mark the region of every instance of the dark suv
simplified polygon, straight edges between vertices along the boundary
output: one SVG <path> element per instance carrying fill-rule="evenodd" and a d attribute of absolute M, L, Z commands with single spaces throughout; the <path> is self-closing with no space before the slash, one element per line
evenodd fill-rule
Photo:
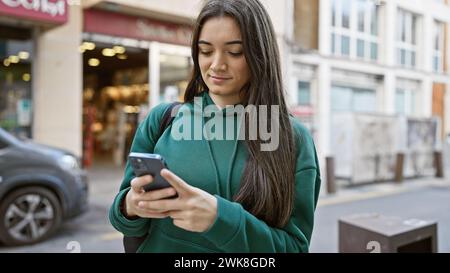
<path fill-rule="evenodd" d="M 87 198 L 88 192 L 87 177 L 84 171 L 80 168 L 79 161 L 74 155 L 66 151 L 34 143 L 30 141 L 22 141 L 0 128 L 0 241 L 6 245 L 21 245 L 32 244 L 43 240 L 51 235 L 59 226 L 63 220 L 79 215 L 87 209 Z"/>

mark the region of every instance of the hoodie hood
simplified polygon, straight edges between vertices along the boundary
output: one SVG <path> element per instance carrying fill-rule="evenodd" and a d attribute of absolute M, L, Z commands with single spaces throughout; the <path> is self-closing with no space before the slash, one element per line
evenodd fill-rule
<path fill-rule="evenodd" d="M 208 91 L 204 91 L 194 98 L 194 110 L 196 113 L 200 113 L 202 109 L 205 110 L 206 107 L 208 109 L 207 113 L 210 112 L 214 113 L 216 115 L 222 114 L 222 116 L 232 116 L 238 114 L 233 111 L 234 107 L 240 105 L 240 104 L 231 105 L 227 105 L 227 106 L 221 109 L 218 108 L 210 96 Z"/>

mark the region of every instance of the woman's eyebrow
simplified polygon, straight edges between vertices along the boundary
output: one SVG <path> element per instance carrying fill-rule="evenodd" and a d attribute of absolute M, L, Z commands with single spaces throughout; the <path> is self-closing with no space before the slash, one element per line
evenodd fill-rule
<path fill-rule="evenodd" d="M 239 44 L 243 44 L 244 43 L 240 40 L 233 40 L 231 41 L 225 42 L 225 45 Z M 209 42 L 204 40 L 199 40 L 198 43 L 199 44 L 213 45 Z"/>
<path fill-rule="evenodd" d="M 240 40 L 235 40 L 227 42 L 224 44 L 228 45 L 237 44 L 242 44 L 242 41 Z"/>
<path fill-rule="evenodd" d="M 213 45 L 211 43 L 203 40 L 199 40 L 198 43 L 199 44 Z"/>

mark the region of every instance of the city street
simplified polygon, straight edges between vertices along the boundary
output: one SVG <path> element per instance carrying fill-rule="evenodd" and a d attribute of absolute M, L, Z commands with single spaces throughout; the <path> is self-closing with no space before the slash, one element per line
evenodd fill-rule
<path fill-rule="evenodd" d="M 82 215 L 74 219 L 65 222 L 55 235 L 51 238 L 42 243 L 30 246 L 11 248 L 7 248 L 0 246 L 0 252 L 44 252 L 69 253 L 75 250 L 70 246 L 79 244 L 81 252 L 92 253 L 114 253 L 123 252 L 122 241 L 122 236 L 110 224 L 108 218 L 108 211 L 114 197 L 120 185 L 122 173 L 122 169 L 106 163 L 98 163 L 95 169 L 89 171 L 90 191 L 89 201 L 90 205 L 89 211 Z M 70 243 L 73 241 L 77 243 Z"/>
<path fill-rule="evenodd" d="M 325 184 L 322 188 L 322 193 L 316 213 L 316 219 L 310 252 L 338 252 L 338 219 L 343 216 L 358 213 L 378 213 L 388 216 L 395 216 L 425 220 L 438 220 L 438 252 L 450 252 L 450 201 L 450 182 L 443 179 L 423 178 L 419 179 L 407 180 L 401 184 L 385 183 L 341 189 L 334 195 L 328 195 L 324 192 Z M 89 172 L 90 182 L 90 210 L 81 216 L 65 223 L 62 227 L 53 237 L 42 243 L 31 246 L 11 248 L 0 247 L 0 252 L 47 252 L 68 253 L 74 250 L 73 246 L 77 247 L 79 242 L 79 251 L 87 253 L 118 253 L 123 252 L 121 236 L 110 224 L 108 218 L 108 210 L 112 200 L 120 184 L 122 170 L 110 164 L 101 163 Z"/>
<path fill-rule="evenodd" d="M 443 179 L 419 179 L 406 181 L 400 185 L 396 185 L 392 183 L 387 183 L 374 186 L 367 186 L 352 190 L 348 190 L 344 193 L 338 193 L 338 197 L 324 197 L 319 200 L 319 206 L 316 211 L 316 221 L 310 251 L 322 253 L 325 252 L 338 252 L 338 219 L 344 216 L 363 213 L 376 213 L 384 216 L 397 217 L 405 219 L 415 219 L 437 221 L 438 225 L 438 252 L 450 252 L 450 202 L 450 182 Z"/>
<path fill-rule="evenodd" d="M 194 186 L 228 196 L 239 196 L 242 203 L 253 203 L 245 207 L 266 222 L 255 220 L 250 229 L 231 207 L 222 214 L 236 218 L 244 238 L 267 231 L 267 224 L 284 222 L 291 191 L 303 202 L 296 202 L 289 235 L 301 241 L 299 229 L 307 234 L 313 228 L 309 251 L 314 253 L 346 252 L 342 242 L 366 250 L 366 240 L 377 243 L 385 253 L 428 248 L 438 252 L 450 252 L 450 0 L 0 0 L 0 253 L 123 253 L 123 235 L 114 229 L 109 220 L 109 209 L 118 192 L 129 151 L 152 151 L 168 158 L 167 165 Z M 143 252 L 199 251 L 199 246 L 214 251 L 213 246 L 236 247 L 230 242 L 224 245 L 222 229 L 227 229 L 227 223 L 211 228 L 211 247 L 187 231 L 155 229 Z M 184 208 L 170 216 L 187 225 L 186 230 L 202 230 L 211 224 L 217 209 L 194 190 L 183 205 L 175 205 L 167 210 Z M 249 248 L 255 252 L 293 249 L 289 239 L 274 235 L 274 244 L 255 244 Z M 339 224 L 340 220 L 354 215 L 378 215 L 377 219 L 364 219 L 363 230 Z M 311 202 L 319 168 L 322 180 L 316 212 Z M 426 229 L 436 231 L 427 221 L 437 222 L 437 250 L 429 235 L 417 234 Z M 154 160 L 138 159 L 133 168 L 154 169 Z M 62 216 L 75 215 L 87 205 L 89 209 L 77 217 L 60 223 Z M 5 244 L 34 243 L 46 239 L 34 245 L 11 247 Z M 189 212 L 204 207 L 204 216 Z M 262 235 L 252 242 L 267 241 Z M 329 194 L 327 190 L 335 187 L 337 191 Z M 181 103 L 184 107 L 180 110 L 174 106 Z"/>

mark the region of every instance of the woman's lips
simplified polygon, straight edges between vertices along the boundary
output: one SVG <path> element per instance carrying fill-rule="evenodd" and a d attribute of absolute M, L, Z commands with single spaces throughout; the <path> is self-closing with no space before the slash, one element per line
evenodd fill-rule
<path fill-rule="evenodd" d="M 211 79 L 214 84 L 221 84 L 230 79 L 231 79 L 230 77 L 226 77 L 212 76 L 210 74 Z"/>

